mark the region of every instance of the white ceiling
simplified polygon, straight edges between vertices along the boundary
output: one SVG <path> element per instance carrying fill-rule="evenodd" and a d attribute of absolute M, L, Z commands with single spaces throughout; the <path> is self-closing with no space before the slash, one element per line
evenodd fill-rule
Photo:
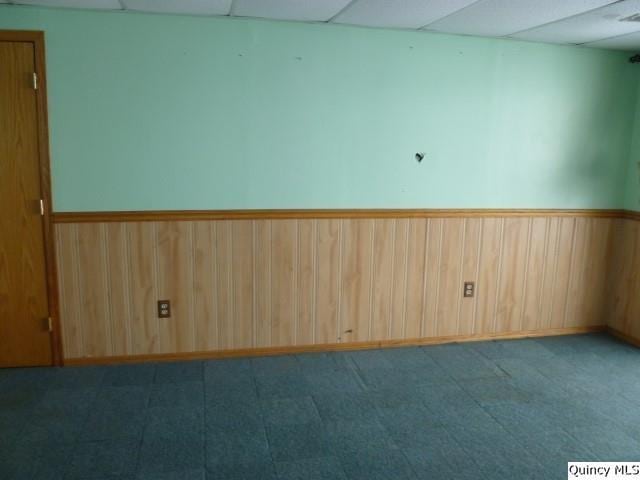
<path fill-rule="evenodd" d="M 124 10 L 180 14 L 252 17 L 300 21 L 338 23 L 374 27 L 381 27 L 444 32 L 455 34 L 515 38 L 545 43 L 576 44 L 603 48 L 640 51 L 640 23 L 620 20 L 640 12 L 640 0 L 370 0 L 0 0 L 0 3 L 111 10 Z"/>

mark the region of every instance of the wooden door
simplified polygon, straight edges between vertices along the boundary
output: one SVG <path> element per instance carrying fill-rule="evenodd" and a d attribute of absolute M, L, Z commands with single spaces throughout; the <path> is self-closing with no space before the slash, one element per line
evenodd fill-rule
<path fill-rule="evenodd" d="M 47 293 L 47 271 L 45 253 L 44 220 L 41 210 L 42 189 L 41 182 L 37 92 L 33 82 L 36 60 L 34 43 L 17 41 L 0 41 L 0 367 L 47 365 L 52 365 L 52 348 L 48 324 L 49 308 Z"/>

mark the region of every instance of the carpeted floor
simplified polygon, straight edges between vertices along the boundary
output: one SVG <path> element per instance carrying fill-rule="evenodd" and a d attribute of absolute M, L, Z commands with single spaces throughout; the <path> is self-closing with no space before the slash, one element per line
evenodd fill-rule
<path fill-rule="evenodd" d="M 313 479 L 388 480 L 401 479 L 566 479 L 566 462 L 605 460 L 640 461 L 640 350 L 601 334 L 336 353 L 104 367 L 0 370 L 0 479 L 113 480 Z"/>

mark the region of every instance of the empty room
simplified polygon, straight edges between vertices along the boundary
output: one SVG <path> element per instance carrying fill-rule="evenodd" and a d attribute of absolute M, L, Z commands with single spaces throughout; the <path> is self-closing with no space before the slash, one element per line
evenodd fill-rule
<path fill-rule="evenodd" d="M 0 480 L 591 480 L 640 478 L 640 0 L 0 0 Z"/>

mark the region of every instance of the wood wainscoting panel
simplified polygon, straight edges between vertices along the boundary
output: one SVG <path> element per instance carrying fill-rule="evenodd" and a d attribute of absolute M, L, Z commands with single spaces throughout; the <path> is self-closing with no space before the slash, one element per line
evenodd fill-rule
<path fill-rule="evenodd" d="M 610 272 L 608 276 L 611 280 L 606 290 L 608 326 L 616 332 L 635 339 L 640 338 L 640 223 L 637 219 L 620 219 L 615 221 L 614 245 L 613 249 Z"/>
<path fill-rule="evenodd" d="M 519 327 L 524 330 L 530 330 L 540 326 L 545 312 L 544 294 L 545 280 L 548 280 L 547 271 L 548 266 L 547 255 L 552 251 L 549 247 L 550 219 L 546 218 L 532 218 L 529 232 L 528 245 L 528 255 L 526 260 L 522 299 L 522 313 Z"/>
<path fill-rule="evenodd" d="M 296 330 L 295 308 L 296 304 L 296 264 L 298 248 L 297 220 L 272 220 L 271 225 L 271 288 L 271 320 L 272 324 L 271 337 L 271 346 L 286 346 L 295 344 Z"/>
<path fill-rule="evenodd" d="M 342 220 L 342 241 L 341 286 L 339 301 L 339 319 L 338 342 L 355 342 L 366 341 L 370 340 L 372 289 L 373 245 L 375 238 L 375 220 L 369 219 L 357 219 L 355 220 Z"/>
<path fill-rule="evenodd" d="M 315 285 L 316 277 L 315 273 L 316 249 L 317 245 L 315 241 L 317 224 L 315 220 L 303 219 L 298 221 L 297 235 L 297 248 L 298 258 L 296 262 L 297 267 L 296 276 L 297 281 L 296 288 L 295 309 L 296 331 L 295 344 L 313 344 L 315 328 Z"/>
<path fill-rule="evenodd" d="M 78 265 L 82 267 L 78 269 L 78 280 L 80 299 L 80 317 L 84 319 L 92 319 L 92 322 L 84 322 L 81 328 L 84 350 L 95 356 L 105 356 L 112 355 L 112 345 L 111 324 L 109 312 L 110 306 L 109 302 L 110 292 L 107 284 L 106 247 L 104 235 L 104 224 L 88 224 L 78 230 L 77 243 L 77 253 Z"/>
<path fill-rule="evenodd" d="M 216 222 L 194 221 L 193 226 L 193 300 L 195 348 L 201 351 L 216 350 L 218 345 L 218 338 L 217 295 L 217 270 L 216 253 L 217 249 L 216 236 Z"/>
<path fill-rule="evenodd" d="M 625 333 L 640 333 L 627 318 L 640 313 L 640 299 L 614 292 L 639 287 L 640 241 L 618 240 L 618 233 L 638 236 L 636 222 L 605 217 L 531 215 L 498 217 L 370 218 L 300 218 L 142 221 L 60 223 L 55 226 L 65 358 L 186 355 L 192 352 L 267 351 L 325 345 L 371 345 L 473 337 L 477 338 L 603 326 L 612 311 L 615 328 Z M 172 301 L 172 318 L 157 319 L 157 300 Z M 476 282 L 475 297 L 463 298 L 464 281 Z M 621 280 L 607 283 L 609 270 L 619 273 Z"/>
<path fill-rule="evenodd" d="M 79 226 L 75 224 L 63 224 L 55 226 L 55 236 L 56 256 L 59 291 L 60 314 L 62 330 L 62 340 L 64 351 L 64 357 L 73 358 L 85 357 L 84 344 L 81 329 L 82 321 L 80 305 L 79 284 L 77 272 L 80 266 L 77 256 L 77 248 L 78 242 L 77 233 Z M 131 353 L 130 349 L 125 354 Z"/>
<path fill-rule="evenodd" d="M 193 312 L 194 298 L 193 223 L 171 222 L 156 222 L 156 255 L 157 289 L 158 300 L 171 299 L 171 317 L 159 319 L 158 324 L 160 335 L 160 349 L 161 353 L 194 351 L 195 345 L 195 322 Z"/>
<path fill-rule="evenodd" d="M 476 315 L 473 334 L 496 332 L 495 320 L 498 290 L 498 284 L 500 280 L 501 262 L 503 242 L 504 218 L 483 218 L 480 239 L 480 254 L 478 274 L 475 293 L 476 297 Z"/>
<path fill-rule="evenodd" d="M 506 218 L 503 225 L 502 242 L 499 278 L 497 290 L 496 308 L 495 331 L 501 332 L 508 331 L 520 331 L 523 308 L 524 293 L 527 259 L 530 252 L 530 240 L 531 218 Z"/>
<path fill-rule="evenodd" d="M 112 355 L 125 355 L 131 352 L 131 329 L 130 290 L 129 286 L 130 282 L 128 273 L 129 267 L 127 252 L 128 247 L 127 236 L 127 224 L 122 223 L 104 224 L 105 259 L 108 290 L 108 309 L 110 320 L 110 330 Z"/>
<path fill-rule="evenodd" d="M 423 336 L 423 327 L 426 269 L 426 261 L 427 229 L 428 219 L 408 219 L 407 255 L 407 266 L 404 296 L 405 300 L 404 311 L 404 330 L 401 338 L 418 338 Z"/>
<path fill-rule="evenodd" d="M 372 265 L 371 274 L 372 278 L 371 301 L 368 338 L 374 338 L 384 340 L 389 338 L 392 325 L 391 313 L 392 303 L 392 287 L 394 280 L 393 275 L 395 255 L 395 219 L 378 219 L 374 220 Z"/>
<path fill-rule="evenodd" d="M 464 242 L 462 254 L 462 284 L 467 281 L 471 281 L 475 283 L 477 288 L 479 269 L 482 226 L 482 219 L 474 218 L 465 219 L 464 232 Z M 462 297 L 459 301 L 457 327 L 456 335 L 472 335 L 474 332 L 475 316 L 476 318 L 478 294 L 473 297 Z M 461 296 L 461 291 L 462 285 L 459 284 L 457 293 Z"/>
<path fill-rule="evenodd" d="M 343 234 L 342 225 L 342 220 L 334 219 L 315 221 L 316 227 L 316 236 L 314 240 L 316 245 L 315 280 L 315 322 L 314 343 L 321 344 L 335 343 L 339 337 L 340 297 L 342 286 L 342 238 Z"/>

